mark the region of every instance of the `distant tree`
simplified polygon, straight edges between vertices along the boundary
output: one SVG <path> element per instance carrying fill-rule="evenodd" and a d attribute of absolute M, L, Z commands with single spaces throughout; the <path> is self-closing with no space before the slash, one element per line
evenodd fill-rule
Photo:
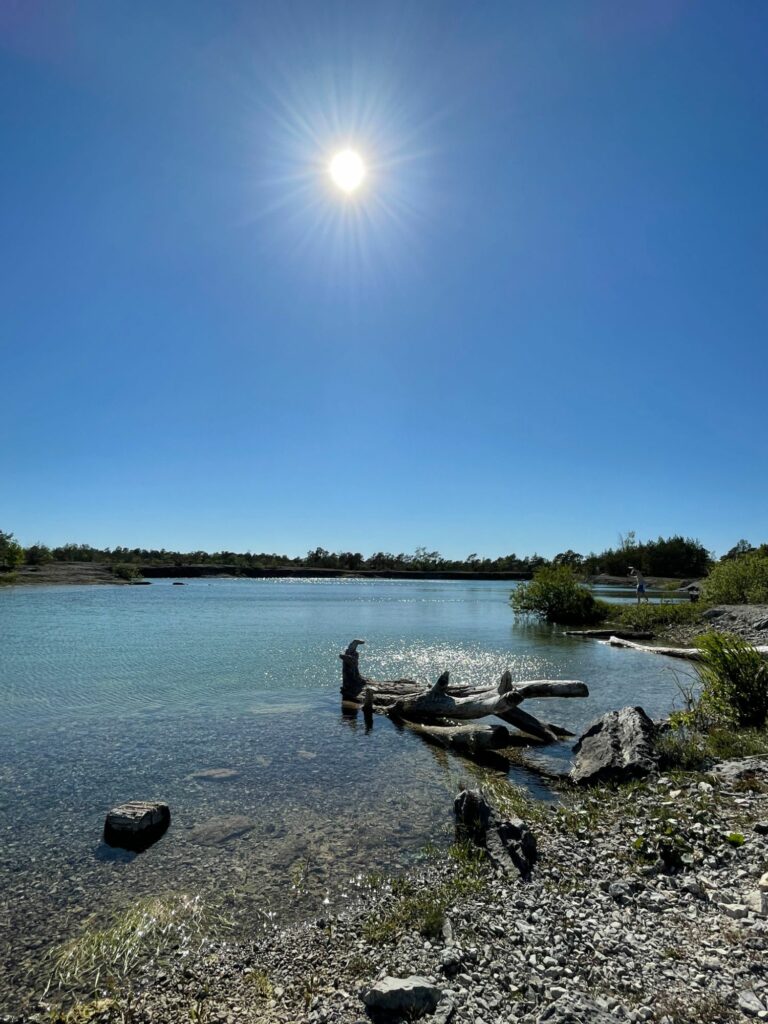
<path fill-rule="evenodd" d="M 24 552 L 22 547 L 15 539 L 13 533 L 6 533 L 0 530 L 0 568 L 10 570 L 14 569 L 24 561 Z"/>
<path fill-rule="evenodd" d="M 27 565 L 41 565 L 49 563 L 53 558 L 50 548 L 39 542 L 25 549 L 25 560 Z"/>
<path fill-rule="evenodd" d="M 573 568 L 580 568 L 584 562 L 584 556 L 570 549 L 567 551 L 557 554 L 552 561 L 552 565 L 564 565 Z"/>
<path fill-rule="evenodd" d="M 747 539 L 742 539 L 737 542 L 738 543 L 722 556 L 721 561 L 735 559 L 756 550 Z"/>

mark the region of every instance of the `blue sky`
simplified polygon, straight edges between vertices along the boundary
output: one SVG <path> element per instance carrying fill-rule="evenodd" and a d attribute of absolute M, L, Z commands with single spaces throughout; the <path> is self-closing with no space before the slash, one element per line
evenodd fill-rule
<path fill-rule="evenodd" d="M 601 549 L 630 529 L 642 537 L 684 532 L 721 553 L 741 538 L 768 541 L 768 454 L 766 327 L 768 323 L 768 6 L 758 2 L 586 0 L 582 2 L 310 2 L 5 0 L 0 9 L 0 527 L 32 541 L 303 552 L 310 548 L 409 551 L 422 544 L 453 556 Z M 361 192 L 345 198 L 328 183 L 327 161 L 347 144 L 360 150 L 370 167 Z"/>

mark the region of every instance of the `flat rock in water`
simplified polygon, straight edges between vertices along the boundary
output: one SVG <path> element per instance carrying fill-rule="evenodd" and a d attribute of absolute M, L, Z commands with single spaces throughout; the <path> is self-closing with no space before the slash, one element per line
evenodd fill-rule
<path fill-rule="evenodd" d="M 627 707 L 617 711 L 608 712 L 599 719 L 582 735 L 573 748 L 576 758 L 571 777 L 574 782 L 584 784 L 613 781 L 622 781 L 645 776 L 657 768 L 654 753 L 654 724 L 641 707 Z"/>
<path fill-rule="evenodd" d="M 414 975 L 404 979 L 389 976 L 382 979 L 363 995 L 363 1001 L 368 1009 L 375 1014 L 407 1014 L 410 1020 L 427 1013 L 433 1013 L 443 996 L 442 990 L 422 976 Z"/>
<path fill-rule="evenodd" d="M 161 802 L 131 801 L 111 809 L 106 816 L 104 831 L 105 842 L 109 845 L 137 851 L 145 849 L 162 836 L 169 826 L 171 817 L 168 805 Z"/>
<path fill-rule="evenodd" d="M 222 845 L 234 839 L 240 838 L 255 828 L 255 822 L 245 816 L 233 816 L 213 818 L 192 828 L 188 834 L 188 838 L 194 842 L 209 846 Z"/>
<path fill-rule="evenodd" d="M 193 779 L 214 781 L 230 779 L 239 777 L 241 773 L 238 770 L 230 768 L 209 768 L 207 769 L 201 769 L 191 773 L 189 777 Z"/>

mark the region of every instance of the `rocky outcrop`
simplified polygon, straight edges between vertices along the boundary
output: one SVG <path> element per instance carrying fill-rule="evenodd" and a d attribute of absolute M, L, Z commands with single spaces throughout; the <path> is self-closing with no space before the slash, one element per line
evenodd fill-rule
<path fill-rule="evenodd" d="M 641 707 L 627 707 L 617 711 L 608 712 L 590 726 L 573 747 L 576 759 L 570 776 L 574 782 L 584 785 L 602 782 L 625 781 L 645 776 L 655 770 L 657 764 L 654 752 L 654 724 Z"/>
<path fill-rule="evenodd" d="M 131 801 L 111 809 L 107 815 L 104 828 L 104 840 L 108 845 L 135 851 L 142 851 L 158 840 L 168 828 L 171 819 L 170 810 L 167 804 L 159 802 Z"/>
<path fill-rule="evenodd" d="M 485 849 L 494 865 L 506 871 L 517 870 L 523 878 L 529 877 L 537 858 L 536 838 L 520 818 L 502 819 L 479 790 L 462 790 L 455 799 L 454 807 L 459 833 Z"/>

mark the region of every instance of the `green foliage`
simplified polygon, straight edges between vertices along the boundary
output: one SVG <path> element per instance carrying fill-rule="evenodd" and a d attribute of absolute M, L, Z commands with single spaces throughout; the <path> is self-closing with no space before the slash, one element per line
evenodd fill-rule
<path fill-rule="evenodd" d="M 598 600 L 580 583 L 568 565 L 544 566 L 537 570 L 530 582 L 520 584 L 511 594 L 511 604 L 516 613 L 536 616 L 552 623 L 565 624 L 590 624 L 604 621 L 611 609 L 606 603 Z"/>
<path fill-rule="evenodd" d="M 638 568 L 646 575 L 679 578 L 696 578 L 706 575 L 710 562 L 710 555 L 698 540 L 677 535 L 643 542 L 637 540 L 634 531 L 629 531 L 620 541 L 618 548 L 609 548 L 597 555 L 593 554 L 583 561 L 585 570 L 588 574 L 603 573 L 619 576 L 627 575 L 629 565 Z"/>
<path fill-rule="evenodd" d="M 696 644 L 701 654 L 701 660 L 693 663 L 702 686 L 699 702 L 703 711 L 714 723 L 751 728 L 764 728 L 768 715 L 768 663 L 751 644 L 736 636 L 722 633 L 710 632 L 697 639 Z"/>
<path fill-rule="evenodd" d="M 13 570 L 24 562 L 24 552 L 22 547 L 15 539 L 13 533 L 6 533 L 0 530 L 0 570 Z"/>
<path fill-rule="evenodd" d="M 3 571 L 4 572 L 0 572 L 0 587 L 7 585 L 11 585 L 17 582 L 17 574 Z"/>
<path fill-rule="evenodd" d="M 135 565 L 129 564 L 117 564 L 112 566 L 112 570 L 115 576 L 126 581 L 132 581 L 139 578 L 141 575 L 139 568 Z"/>
<path fill-rule="evenodd" d="M 701 619 L 703 608 L 700 603 L 663 601 L 659 603 L 632 604 L 611 606 L 610 617 L 611 621 L 637 630 L 650 630 L 654 628 L 696 623 Z"/>
<path fill-rule="evenodd" d="M 754 550 L 736 557 L 729 557 L 719 562 L 713 569 L 702 585 L 702 599 L 710 603 L 721 604 L 768 603 L 768 552 Z"/>
<path fill-rule="evenodd" d="M 25 550 L 25 560 L 27 565 L 41 565 L 49 563 L 53 557 L 50 548 L 41 543 L 36 543 Z"/>
<path fill-rule="evenodd" d="M 487 868 L 484 854 L 470 844 L 461 843 L 451 847 L 449 853 L 454 863 L 452 874 L 447 881 L 433 889 L 425 890 L 408 879 L 395 878 L 390 881 L 392 900 L 378 908 L 364 924 L 363 933 L 369 943 L 378 944 L 396 941 L 403 934 L 410 931 L 417 931 L 426 938 L 433 939 L 439 936 L 445 920 L 446 907 L 457 897 L 479 891 L 484 884 L 487 876 Z"/>

